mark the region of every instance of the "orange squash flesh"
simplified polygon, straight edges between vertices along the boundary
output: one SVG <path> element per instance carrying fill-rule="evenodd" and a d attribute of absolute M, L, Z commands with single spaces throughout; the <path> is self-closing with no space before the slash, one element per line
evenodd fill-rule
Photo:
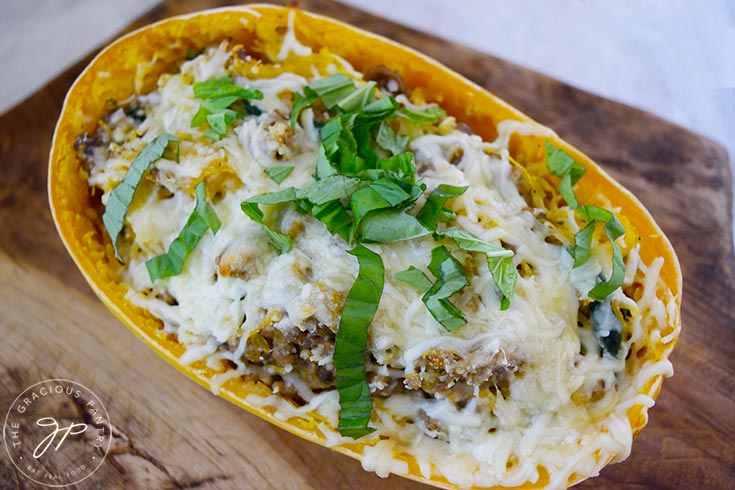
<path fill-rule="evenodd" d="M 99 213 L 99 198 L 93 195 L 86 181 L 87 177 L 74 148 L 75 138 L 83 132 L 93 132 L 99 119 L 111 109 L 114 102 L 154 90 L 159 74 L 175 71 L 177 62 L 185 58 L 188 50 L 196 50 L 230 39 L 247 47 L 263 40 L 270 41 L 284 32 L 291 9 L 266 5 L 257 5 L 246 8 L 224 8 L 165 20 L 126 35 L 103 50 L 81 74 L 67 95 L 54 136 L 49 165 L 49 197 L 53 217 L 64 244 L 93 290 L 114 314 L 149 346 L 188 377 L 209 389 L 214 373 L 201 362 L 184 367 L 176 361 L 185 350 L 174 338 L 163 333 L 160 321 L 145 311 L 130 304 L 125 298 L 127 287 L 116 280 L 120 265 L 115 258 Z M 468 125 L 487 142 L 497 137 L 497 124 L 504 120 L 531 121 L 528 117 L 478 86 L 422 54 L 384 38 L 314 14 L 295 10 L 295 33 L 300 42 L 317 50 L 323 46 L 347 60 L 360 72 L 381 64 L 397 72 L 414 95 L 439 104 L 451 115 Z M 675 300 L 676 312 L 666 326 L 660 326 L 662 336 L 679 331 L 682 282 L 681 271 L 671 244 L 639 201 L 586 156 L 560 139 L 552 141 L 588 170 L 581 185 L 577 186 L 577 195 L 584 203 L 601 203 L 600 196 L 620 211 L 641 239 L 641 259 L 648 264 L 658 256 L 665 260 L 659 276 Z M 277 426 L 313 442 L 324 445 L 326 440 L 316 426 L 319 421 L 309 417 L 280 420 L 269 410 L 253 406 L 244 401 L 249 394 L 270 395 L 268 385 L 235 378 L 223 383 L 219 395 Z M 510 153 L 520 161 L 543 158 L 543 138 L 512 137 Z M 668 358 L 679 335 L 674 335 L 665 343 L 648 339 L 646 358 L 652 362 Z M 457 488 L 441 477 L 425 480 L 411 454 L 395 454 L 408 463 L 409 473 L 403 476 L 444 488 Z M 647 423 L 647 407 L 635 404 L 627 413 L 635 434 Z M 359 460 L 365 442 L 333 447 L 340 452 Z M 655 375 L 641 388 L 640 393 L 659 392 L 663 375 Z M 541 488 L 550 480 L 547 472 L 541 468 L 539 481 L 515 488 Z M 573 484 L 586 477 L 573 476 L 568 483 Z"/>

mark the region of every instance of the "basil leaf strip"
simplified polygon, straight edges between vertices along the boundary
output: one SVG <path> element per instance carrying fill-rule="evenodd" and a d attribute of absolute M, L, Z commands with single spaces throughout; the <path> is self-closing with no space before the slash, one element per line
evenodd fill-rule
<path fill-rule="evenodd" d="M 347 212 L 338 199 L 324 204 L 312 206 L 310 212 L 315 218 L 325 224 L 330 233 L 338 235 L 348 242 L 351 240 L 352 218 Z"/>
<path fill-rule="evenodd" d="M 410 285 L 422 293 L 424 293 L 432 287 L 432 283 L 428 277 L 420 270 L 411 265 L 407 270 L 399 272 L 394 275 L 395 279 Z"/>
<path fill-rule="evenodd" d="M 621 286 L 625 276 L 625 266 L 620 249 L 614 242 L 615 238 L 608 231 L 606 225 L 605 230 L 613 248 L 612 267 L 611 275 L 609 279 L 598 284 L 588 293 L 590 298 L 600 300 L 606 297 Z"/>
<path fill-rule="evenodd" d="M 350 199 L 350 206 L 353 213 L 353 218 L 354 222 L 351 235 L 353 238 L 357 230 L 363 217 L 370 212 L 375 210 L 396 207 L 406 201 L 411 199 L 411 195 L 405 192 L 400 186 L 388 179 L 382 178 L 366 186 L 359 189 L 353 193 Z"/>
<path fill-rule="evenodd" d="M 302 111 L 312 104 L 318 99 L 318 95 L 307 86 L 304 89 L 304 96 L 297 92 L 293 94 L 294 96 L 290 120 L 291 127 L 294 128 Z"/>
<path fill-rule="evenodd" d="M 343 74 L 338 73 L 330 76 L 318 79 L 307 86 L 311 92 L 320 98 L 325 107 L 330 110 L 336 106 L 339 102 L 356 90 L 355 85 L 353 80 Z"/>
<path fill-rule="evenodd" d="M 413 109 L 406 107 L 400 108 L 396 113 L 396 115 L 407 120 L 413 124 L 418 126 L 434 124 L 446 116 L 446 112 L 438 106 L 432 105 L 422 110 Z"/>
<path fill-rule="evenodd" d="M 603 302 L 595 301 L 590 304 L 590 318 L 597 340 L 603 351 L 609 354 L 613 357 L 617 357 L 621 344 L 622 324 L 614 312 L 612 307 L 611 298 L 607 297 Z"/>
<path fill-rule="evenodd" d="M 271 246 L 277 253 L 281 254 L 286 253 L 291 250 L 292 242 L 289 236 L 272 229 L 264 223 L 264 215 L 258 204 L 280 204 L 294 201 L 296 192 L 293 188 L 288 188 L 281 191 L 257 195 L 252 197 L 241 203 L 241 209 L 247 216 L 261 225 L 269 236 Z"/>
<path fill-rule="evenodd" d="M 404 151 L 409 140 L 409 136 L 405 135 L 399 135 L 387 122 L 382 122 L 379 127 L 376 139 L 377 144 L 382 148 L 390 152 L 394 155 L 398 155 Z"/>
<path fill-rule="evenodd" d="M 213 99 L 232 98 L 231 105 L 235 100 L 246 99 L 255 99 L 259 100 L 263 98 L 263 94 L 259 90 L 247 88 L 234 84 L 232 78 L 224 76 L 216 79 L 195 83 L 193 86 L 194 97 L 201 99 Z"/>
<path fill-rule="evenodd" d="M 359 273 L 347 296 L 343 309 L 336 337 L 333 359 L 335 376 L 341 410 L 338 428 L 340 434 L 347 437 L 358 438 L 370 433 L 374 430 L 368 427 L 372 410 L 372 403 L 370 397 L 370 389 L 366 380 L 365 356 L 367 348 L 368 328 L 377 310 L 384 285 L 384 266 L 380 256 L 362 245 L 358 245 L 347 252 L 357 258 L 359 266 Z"/>
<path fill-rule="evenodd" d="M 265 169 L 265 174 L 278 184 L 282 183 L 292 172 L 295 168 L 292 166 L 276 166 Z"/>
<path fill-rule="evenodd" d="M 358 239 L 367 243 L 390 243 L 417 238 L 423 236 L 428 235 L 432 232 L 427 229 L 414 217 L 399 209 L 388 209 L 372 212 L 363 218 L 358 235 Z"/>
<path fill-rule="evenodd" d="M 517 278 L 517 271 L 512 260 L 513 252 L 496 245 L 491 244 L 479 238 L 467 231 L 454 227 L 450 227 L 437 235 L 452 239 L 462 250 L 484 253 L 487 257 L 488 266 L 494 281 L 501 293 L 500 310 L 506 310 L 509 306 L 514 293 Z"/>
<path fill-rule="evenodd" d="M 374 81 L 370 81 L 361 87 L 345 97 L 338 102 L 337 107 L 346 113 L 362 111 L 366 106 L 375 100 L 375 90 L 376 84 Z"/>
<path fill-rule="evenodd" d="M 147 261 L 146 266 L 152 283 L 159 279 L 177 275 L 181 273 L 184 263 L 209 228 L 215 235 L 220 228 L 221 223 L 214 209 L 206 201 L 206 187 L 203 181 L 196 186 L 196 203 L 195 208 L 178 236 L 170 245 L 168 251 Z"/>
<path fill-rule="evenodd" d="M 570 184 L 573 185 L 586 173 L 586 169 L 581 165 L 576 162 L 564 151 L 555 147 L 546 140 L 545 144 L 546 162 L 546 166 L 550 173 L 559 177 L 563 177 L 568 174 L 570 177 Z"/>
<path fill-rule="evenodd" d="M 123 179 L 113 188 L 108 197 L 103 215 L 103 222 L 113 245 L 115 257 L 122 262 L 117 245 L 117 240 L 124 227 L 125 218 L 134 198 L 135 193 L 144 173 L 156 161 L 164 156 L 170 143 L 175 149 L 174 159 L 178 162 L 179 141 L 177 137 L 168 133 L 163 133 L 155 138 L 145 146 L 132 162 Z"/>
<path fill-rule="evenodd" d="M 446 329 L 451 332 L 463 326 L 468 322 L 462 313 L 448 298 L 464 289 L 469 283 L 460 263 L 454 258 L 445 246 L 440 246 L 432 249 L 432 258 L 428 268 L 434 274 L 437 280 L 425 294 L 422 299 L 432 316 Z"/>
<path fill-rule="evenodd" d="M 450 227 L 438 234 L 442 237 L 451 238 L 462 250 L 477 252 L 485 254 L 488 258 L 493 257 L 513 257 L 513 252 L 502 247 L 492 244 L 481 239 L 468 231 L 455 227 Z"/>
<path fill-rule="evenodd" d="M 243 114 L 229 108 L 234 103 L 241 100 L 245 103 L 246 112 L 257 115 L 261 111 L 256 107 L 251 105 L 246 99 L 254 99 L 259 100 L 263 98 L 262 92 L 256 89 L 250 89 L 234 84 L 231 78 L 227 76 L 203 82 L 198 82 L 193 85 L 193 91 L 196 98 L 205 100 L 201 105 L 198 111 L 192 119 L 190 126 L 194 128 L 199 127 L 207 122 L 211 128 L 203 134 L 208 137 L 217 140 L 226 134 L 228 129 Z"/>
<path fill-rule="evenodd" d="M 435 189 L 430 194 L 421 210 L 417 215 L 417 219 L 427 228 L 433 231 L 437 230 L 437 222 L 442 213 L 444 204 L 451 198 L 462 195 L 468 188 L 468 186 L 454 186 L 445 184 L 441 184 Z"/>
<path fill-rule="evenodd" d="M 605 232 L 611 244 L 613 253 L 612 262 L 612 271 L 609 279 L 598 284 L 589 292 L 589 297 L 594 299 L 601 300 L 621 286 L 625 273 L 625 266 L 621 251 L 614 241 L 625 233 L 625 229 L 617 218 L 609 211 L 598 206 L 588 205 L 581 206 L 573 190 L 573 186 L 586 172 L 585 168 L 576 162 L 564 151 L 556 148 L 546 141 L 545 146 L 546 158 L 546 166 L 550 173 L 562 178 L 559 188 L 560 194 L 570 207 L 587 221 L 587 225 L 574 236 L 575 244 L 567 249 L 574 260 L 574 267 L 578 267 L 588 261 L 591 256 L 591 245 L 596 222 L 603 223 Z"/>
<path fill-rule="evenodd" d="M 611 244 L 613 253 L 612 262 L 612 271 L 609 279 L 598 284 L 588 293 L 590 298 L 601 300 L 621 286 L 625 275 L 625 266 L 621 252 L 615 240 L 625 233 L 625 229 L 616 217 L 608 210 L 592 205 L 585 205 L 577 210 L 589 223 L 575 235 L 575 245 L 569 250 L 575 260 L 575 267 L 584 263 L 591 257 L 590 245 L 596 222 L 604 223 L 604 230 Z"/>
<path fill-rule="evenodd" d="M 500 310 L 506 310 L 509 306 L 514 294 L 518 273 L 511 257 L 501 257 L 488 257 L 488 265 L 494 282 L 502 294 L 500 305 Z"/>
<path fill-rule="evenodd" d="M 333 175 L 321 180 L 312 182 L 301 189 L 296 191 L 296 198 L 301 199 L 306 199 L 315 204 L 323 204 L 336 199 L 348 198 L 358 189 L 365 184 L 360 179 L 352 178 L 340 175 Z"/>

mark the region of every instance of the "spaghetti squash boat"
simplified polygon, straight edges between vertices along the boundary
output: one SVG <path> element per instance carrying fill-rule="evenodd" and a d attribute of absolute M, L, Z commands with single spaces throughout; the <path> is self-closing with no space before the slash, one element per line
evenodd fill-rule
<path fill-rule="evenodd" d="M 338 22 L 298 10 L 264 5 L 208 11 L 163 21 L 127 35 L 103 50 L 71 87 L 58 122 L 50 158 L 49 191 L 53 216 L 65 245 L 96 294 L 135 333 L 187 376 L 275 425 L 360 460 L 364 468 L 383 476 L 393 473 L 446 488 L 566 488 L 627 457 L 666 376 L 673 374 L 668 357 L 678 337 L 681 275 L 672 247 L 643 206 L 590 160 L 545 128 L 459 75 L 409 48 Z"/>

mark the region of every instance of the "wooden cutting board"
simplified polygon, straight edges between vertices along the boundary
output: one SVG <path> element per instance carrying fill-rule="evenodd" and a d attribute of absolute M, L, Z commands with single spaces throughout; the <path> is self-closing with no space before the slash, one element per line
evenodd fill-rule
<path fill-rule="evenodd" d="M 359 463 L 279 430 L 193 384 L 141 343 L 95 298 L 63 248 L 52 223 L 46 197 L 47 158 L 52 132 L 65 93 L 85 62 L 64 73 L 0 119 L 0 410 L 4 411 L 23 389 L 46 378 L 69 378 L 92 388 L 106 404 L 115 430 L 113 449 L 101 469 L 77 488 L 152 488 L 369 489 L 428 488 L 396 476 L 384 480 L 361 470 Z M 725 150 L 707 139 L 641 111 L 589 94 L 516 65 L 326 0 L 299 1 L 302 8 L 335 17 L 413 46 L 484 86 L 561 135 L 597 161 L 640 198 L 672 240 L 684 270 L 683 331 L 672 359 L 677 375 L 666 381 L 648 426 L 638 438 L 628 461 L 604 469 L 601 476 L 578 488 L 627 489 L 711 489 L 735 487 L 735 338 L 735 292 L 733 273 L 731 177 Z M 163 17 L 228 3 L 215 1 L 167 1 L 136 22 L 137 26 Z M 4 452 L 0 458 L 0 488 L 37 488 L 15 470 Z"/>

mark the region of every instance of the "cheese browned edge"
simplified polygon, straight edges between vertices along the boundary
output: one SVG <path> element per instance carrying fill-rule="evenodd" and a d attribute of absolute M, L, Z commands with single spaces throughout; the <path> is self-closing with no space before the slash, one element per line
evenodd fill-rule
<path fill-rule="evenodd" d="M 176 361 L 184 353 L 184 347 L 161 331 L 159 320 L 125 300 L 126 286 L 115 281 L 120 265 L 116 260 L 97 211 L 98 197 L 90 195 L 85 172 L 78 161 L 73 144 L 77 134 L 93 131 L 100 117 L 112 108 L 109 102 L 152 91 L 160 74 L 172 71 L 189 50 L 196 50 L 228 38 L 247 46 L 258 40 L 272 41 L 277 32 L 286 32 L 290 9 L 265 5 L 254 5 L 247 8 L 224 8 L 165 20 L 127 35 L 103 50 L 80 76 L 67 95 L 54 136 L 49 169 L 49 195 L 53 217 L 65 245 L 94 291 L 124 324 L 182 372 L 204 386 L 210 387 L 213 373 L 202 361 L 183 367 Z M 414 97 L 438 103 L 451 115 L 468 125 L 487 142 L 496 139 L 498 123 L 505 120 L 532 121 L 528 117 L 486 91 L 424 55 L 386 39 L 327 18 L 295 10 L 295 33 L 301 43 L 317 50 L 324 45 L 362 71 L 377 65 L 388 65 L 401 76 Z M 658 256 L 663 259 L 659 276 L 669 291 L 657 290 L 657 294 L 671 294 L 670 298 L 659 298 L 670 306 L 667 324 L 651 328 L 645 355 L 635 358 L 641 402 L 630 404 L 626 414 L 636 435 L 646 423 L 650 399 L 656 399 L 664 376 L 660 371 L 648 372 L 639 368 L 666 359 L 675 345 L 680 327 L 681 271 L 671 244 L 639 201 L 579 151 L 562 141 L 554 139 L 554 143 L 587 169 L 584 184 L 576 192 L 582 202 L 618 207 L 642 240 L 640 260 L 651 265 Z M 325 421 L 313 417 L 279 420 L 271 407 L 254 407 L 244 401 L 249 394 L 270 395 L 270 389 L 264 384 L 231 380 L 222 385 L 220 395 L 276 425 L 311 441 L 327 445 L 318 426 Z M 513 135 L 509 144 L 511 155 L 520 162 L 543 160 L 543 137 Z M 406 462 L 409 472 L 404 476 L 426 482 L 410 454 L 399 453 L 395 458 Z M 333 447 L 337 451 L 359 459 L 366 444 L 355 442 Z M 520 488 L 544 487 L 550 476 L 541 469 L 539 481 Z M 448 488 L 455 488 L 442 478 L 433 477 L 429 483 Z M 572 473 L 567 482 L 570 486 L 585 477 Z M 599 455 L 602 467 L 611 456 Z"/>

